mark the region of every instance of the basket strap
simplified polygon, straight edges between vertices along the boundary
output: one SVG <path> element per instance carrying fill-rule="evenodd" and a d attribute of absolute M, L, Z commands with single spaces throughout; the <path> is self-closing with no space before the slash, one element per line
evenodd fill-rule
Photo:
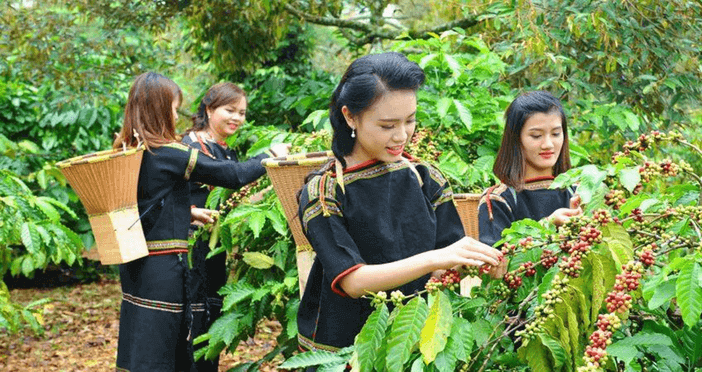
<path fill-rule="evenodd" d="M 335 159 L 336 180 L 339 185 L 340 185 L 342 191 L 345 195 L 345 188 L 343 178 L 343 167 L 341 163 L 338 159 Z"/>
<path fill-rule="evenodd" d="M 421 177 L 416 168 L 407 158 L 403 157 L 402 160 L 403 162 L 407 164 L 407 165 L 410 169 L 415 175 L 419 183 L 421 189 L 422 186 L 423 188 L 423 182 Z"/>

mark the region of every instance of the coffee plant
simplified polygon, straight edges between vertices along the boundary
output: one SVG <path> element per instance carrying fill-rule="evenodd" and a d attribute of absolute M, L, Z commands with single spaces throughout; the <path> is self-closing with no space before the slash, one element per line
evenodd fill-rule
<path fill-rule="evenodd" d="M 552 188 L 576 184 L 586 212 L 557 228 L 547 221 L 519 220 L 503 232 L 503 239 L 496 244 L 506 255 L 508 271 L 501 279 L 492 279 L 487 273 L 490 267 L 464 268 L 460 274 L 480 277 L 482 281 L 464 297 L 455 292 L 460 272 L 450 270 L 427 283 L 425 294 L 378 293 L 367 296 L 376 308 L 357 337 L 354 345 L 335 353 L 316 351 L 297 354 L 280 366 L 291 370 L 319 364 L 326 370 L 344 370 L 348 364 L 356 371 L 674 371 L 698 371 L 702 366 L 702 276 L 701 203 L 702 179 L 686 162 L 669 157 L 671 148 L 681 146 L 702 157 L 702 151 L 675 132 L 665 133 L 653 131 L 625 144 L 605 167 L 589 165 L 573 169 L 557 177 Z"/>

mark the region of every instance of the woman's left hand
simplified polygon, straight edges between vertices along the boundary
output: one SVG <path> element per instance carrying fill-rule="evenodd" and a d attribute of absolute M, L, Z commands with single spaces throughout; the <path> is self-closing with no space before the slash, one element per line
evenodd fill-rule
<path fill-rule="evenodd" d="M 198 226 L 202 226 L 205 224 L 214 222 L 214 217 L 219 213 L 215 210 L 200 208 L 191 208 L 191 224 Z"/>

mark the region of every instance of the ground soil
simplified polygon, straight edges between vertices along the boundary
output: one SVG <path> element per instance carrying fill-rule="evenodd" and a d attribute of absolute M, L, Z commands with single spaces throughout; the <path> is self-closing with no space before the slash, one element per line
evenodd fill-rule
<path fill-rule="evenodd" d="M 75 284 L 53 288 L 40 289 L 34 288 L 11 289 L 11 300 L 24 304 L 43 298 L 51 298 L 56 301 L 43 305 L 43 323 L 45 331 L 43 335 L 36 335 L 27 330 L 11 336 L 0 329 L 0 371 L 11 372 L 39 371 L 43 372 L 56 371 L 114 371 L 117 345 L 119 321 L 119 309 L 121 298 L 120 284 L 115 280 L 101 280 L 88 284 Z M 280 332 L 280 325 L 275 321 L 267 321 L 260 325 L 255 337 L 239 345 L 234 354 L 222 354 L 220 362 L 219 372 L 226 371 L 239 363 L 258 360 L 276 346 L 275 338 Z M 260 371 L 275 371 L 282 361 L 280 357 L 261 367 Z"/>

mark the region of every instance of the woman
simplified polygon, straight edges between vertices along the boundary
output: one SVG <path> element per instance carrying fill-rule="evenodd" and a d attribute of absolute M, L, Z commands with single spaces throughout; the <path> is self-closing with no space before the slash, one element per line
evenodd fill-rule
<path fill-rule="evenodd" d="M 549 93 L 542 91 L 532 91 L 517 97 L 510 105 L 505 114 L 506 122 L 501 145 L 492 170 L 502 183 L 489 188 L 484 192 L 479 205 L 479 241 L 492 246 L 501 239 L 502 231 L 510 226 L 512 222 L 526 218 L 537 220 L 547 218 L 556 225 L 561 225 L 570 218 L 581 214 L 580 199 L 571 189 L 548 189 L 555 177 L 571 168 L 568 143 L 567 122 L 563 108 L 559 100 Z"/>
<path fill-rule="evenodd" d="M 438 170 L 411 157 L 404 150 L 416 127 L 416 92 L 424 80 L 424 73 L 418 65 L 399 53 L 385 53 L 361 57 L 351 64 L 333 93 L 330 106 L 330 119 L 333 129 L 332 149 L 336 160 L 313 176 L 301 191 L 299 213 L 303 229 L 316 254 L 298 313 L 299 343 L 303 349 L 313 350 L 320 349 L 334 351 L 353 344 L 355 337 L 372 311 L 369 299 L 361 298 L 366 293 L 398 289 L 408 295 L 422 290 L 432 273 L 462 265 L 497 264 L 501 257 L 501 252 L 465 236 L 462 225 L 452 200 L 451 188 Z"/>
<path fill-rule="evenodd" d="M 247 98 L 245 92 L 234 83 L 224 82 L 212 86 L 202 99 L 197 113 L 192 117 L 193 125 L 183 139 L 182 143 L 199 150 L 212 158 L 237 162 L 242 170 L 238 182 L 237 189 L 254 181 L 266 173 L 260 161 L 270 156 L 287 156 L 290 144 L 278 144 L 271 147 L 267 152 L 251 158 L 244 162 L 239 162 L 235 152 L 227 146 L 225 140 L 246 122 Z M 205 259 L 210 251 L 208 241 L 197 240 L 192 251 L 193 267 L 189 274 L 188 297 L 192 302 L 193 316 L 191 340 L 207 332 L 212 323 L 220 316 L 222 307 L 222 296 L 217 293 L 220 288 L 226 284 L 228 274 L 226 270 L 226 252 Z M 203 209 L 212 187 L 204 184 L 191 182 L 191 202 L 195 212 Z M 210 361 L 203 358 L 194 363 L 190 371 L 217 371 L 219 358 Z M 198 226 L 192 226 L 193 231 Z"/>

